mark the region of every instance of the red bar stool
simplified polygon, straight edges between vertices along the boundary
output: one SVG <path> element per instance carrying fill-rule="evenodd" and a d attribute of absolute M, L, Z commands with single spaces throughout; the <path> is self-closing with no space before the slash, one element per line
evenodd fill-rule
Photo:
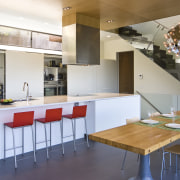
<path fill-rule="evenodd" d="M 66 119 L 70 119 L 72 124 L 73 139 L 74 145 L 74 151 L 76 151 L 76 147 L 75 143 L 76 137 L 76 119 L 83 118 L 84 118 L 85 128 L 86 134 L 86 138 L 87 146 L 89 147 L 88 137 L 87 128 L 86 115 L 87 109 L 87 105 L 83 105 L 81 106 L 75 106 L 74 105 L 72 114 L 63 115 L 63 119 L 66 118 Z"/>
<path fill-rule="evenodd" d="M 35 148 L 34 145 L 34 139 L 33 126 L 32 128 L 34 117 L 34 111 L 27 111 L 29 112 L 24 112 L 14 113 L 13 122 L 5 123 L 4 124 L 4 160 L 6 157 L 6 151 L 13 149 L 14 149 L 15 168 L 17 168 L 16 152 L 16 148 L 18 148 L 22 147 L 22 155 L 24 152 L 24 127 L 31 126 L 32 134 L 32 139 L 34 155 L 34 162 L 36 162 Z M 7 149 L 6 148 L 6 127 L 8 127 L 12 129 L 13 141 L 13 148 Z M 15 142 L 15 138 L 14 129 L 16 129 L 17 128 L 22 128 L 22 146 L 18 147 L 16 147 Z"/>
<path fill-rule="evenodd" d="M 51 146 L 51 124 L 52 122 L 56 122 L 59 121 L 60 123 L 60 127 L 61 139 L 62 149 L 63 153 L 62 153 L 64 156 L 64 152 L 63 137 L 63 121 L 61 121 L 62 119 L 62 108 L 58 108 L 54 109 L 47 109 L 46 112 L 45 118 L 43 118 L 35 119 L 35 151 L 36 149 L 36 144 L 42 143 L 45 142 L 46 144 L 47 159 L 49 159 L 48 146 L 48 141 L 50 141 L 50 148 Z M 36 122 L 38 122 L 44 124 L 45 137 L 45 141 L 41 142 L 37 142 L 37 129 Z M 46 124 L 49 123 L 50 123 L 50 140 L 47 139 L 47 131 Z"/>

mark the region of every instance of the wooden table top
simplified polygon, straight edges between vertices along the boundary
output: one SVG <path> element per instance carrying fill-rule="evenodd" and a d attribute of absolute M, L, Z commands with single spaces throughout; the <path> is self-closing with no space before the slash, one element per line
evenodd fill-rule
<path fill-rule="evenodd" d="M 126 150 L 137 153 L 142 155 L 146 155 L 166 145 L 179 139 L 180 139 L 180 132 L 172 130 L 162 129 L 158 127 L 162 126 L 166 123 L 172 123 L 172 119 L 168 118 L 157 117 L 155 118 L 151 118 L 157 120 L 162 121 L 165 123 L 155 126 L 156 127 L 151 127 L 143 125 L 139 125 L 134 123 L 118 127 L 95 133 L 89 135 L 89 139 L 95 141 L 109 145 Z M 175 120 L 176 123 L 180 123 L 180 118 Z"/>

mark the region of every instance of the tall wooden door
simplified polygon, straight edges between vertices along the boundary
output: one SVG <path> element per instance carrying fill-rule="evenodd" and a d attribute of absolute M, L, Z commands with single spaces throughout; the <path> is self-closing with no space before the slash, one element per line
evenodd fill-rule
<path fill-rule="evenodd" d="M 124 93 L 133 94 L 134 92 L 134 53 L 133 51 L 129 51 L 127 52 L 121 52 L 117 54 L 117 58 L 119 59 L 119 93 Z"/>

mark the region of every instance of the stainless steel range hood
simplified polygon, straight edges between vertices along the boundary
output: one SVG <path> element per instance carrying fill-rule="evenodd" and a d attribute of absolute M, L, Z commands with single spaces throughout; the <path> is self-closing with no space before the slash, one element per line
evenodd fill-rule
<path fill-rule="evenodd" d="M 99 65 L 100 63 L 100 37 L 99 20 L 86 16 L 79 14 L 71 14 L 73 15 L 63 16 L 63 23 L 62 54 L 62 63 L 65 64 L 86 65 Z"/>

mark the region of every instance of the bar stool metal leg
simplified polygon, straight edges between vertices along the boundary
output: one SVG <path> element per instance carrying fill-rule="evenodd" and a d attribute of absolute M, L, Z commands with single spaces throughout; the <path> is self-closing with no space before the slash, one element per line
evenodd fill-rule
<path fill-rule="evenodd" d="M 45 125 L 44 123 L 45 136 L 46 147 L 47 155 L 47 159 L 49 159 L 48 148 L 47 135 L 46 123 Z"/>
<path fill-rule="evenodd" d="M 124 166 L 127 154 L 127 150 L 126 149 L 125 153 L 122 165 L 121 170 L 124 170 Z"/>
<path fill-rule="evenodd" d="M 164 152 L 163 165 L 164 169 L 166 169 L 166 167 L 165 156 L 166 152 Z"/>
<path fill-rule="evenodd" d="M 163 174 L 163 170 L 166 169 L 165 156 L 165 154 L 169 153 L 164 151 L 164 146 L 162 149 L 162 153 L 163 157 L 162 155 L 162 161 L 161 174 L 161 180 L 162 180 Z"/>
<path fill-rule="evenodd" d="M 89 147 L 88 134 L 87 129 L 87 125 L 86 118 L 84 118 L 85 125 L 86 137 L 87 147 Z"/>
<path fill-rule="evenodd" d="M 24 127 L 22 127 L 22 155 L 24 155 Z"/>
<path fill-rule="evenodd" d="M 52 133 L 51 128 L 51 121 L 50 124 L 50 148 L 51 146 L 51 131 Z"/>
<path fill-rule="evenodd" d="M 74 119 L 74 129 L 75 141 L 76 139 L 76 119 Z"/>
<path fill-rule="evenodd" d="M 6 131 L 5 130 L 6 126 L 4 124 L 4 161 L 6 158 Z"/>
<path fill-rule="evenodd" d="M 14 129 L 12 128 L 13 142 L 14 155 L 15 167 L 16 168 L 17 168 L 17 164 L 16 155 L 16 149 L 15 142 Z"/>
<path fill-rule="evenodd" d="M 36 144 L 37 140 L 36 133 L 36 124 L 37 122 L 35 120 L 35 153 L 36 151 Z"/>
<path fill-rule="evenodd" d="M 31 126 L 32 134 L 32 139 L 33 147 L 34 157 L 34 161 L 36 164 L 36 159 L 35 146 L 34 137 L 33 126 Z"/>
<path fill-rule="evenodd" d="M 74 140 L 75 150 L 76 152 L 76 119 L 74 119 Z"/>
<path fill-rule="evenodd" d="M 176 175 L 177 173 L 177 153 L 176 155 Z"/>
<path fill-rule="evenodd" d="M 73 136 L 74 150 L 75 151 L 76 151 L 75 138 L 75 125 L 76 127 L 75 123 L 75 119 L 70 121 L 72 122 L 72 128 Z M 73 122 L 74 120 L 74 124 Z"/>
<path fill-rule="evenodd" d="M 62 151 L 63 156 L 64 154 L 64 149 L 63 136 L 63 118 L 60 122 L 60 129 L 61 137 Z"/>
<path fill-rule="evenodd" d="M 163 152 L 162 162 L 161 173 L 161 180 L 162 180 L 164 167 L 164 149 Z"/>

